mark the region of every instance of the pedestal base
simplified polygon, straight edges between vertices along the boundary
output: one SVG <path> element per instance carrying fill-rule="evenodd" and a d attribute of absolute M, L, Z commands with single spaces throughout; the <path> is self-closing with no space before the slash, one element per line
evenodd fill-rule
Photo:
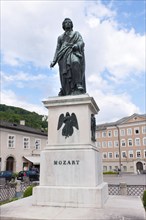
<path fill-rule="evenodd" d="M 12 202 L 1 206 L 1 212 L 0 216 L 1 216 L 0 220 L 72 220 L 96 220 L 133 220 L 145 220 L 146 215 L 140 197 L 132 196 L 109 196 L 109 197 L 105 204 L 103 208 L 78 208 L 54 207 L 40 206 L 36 206 L 32 205 L 32 197 L 29 197 Z"/>
<path fill-rule="evenodd" d="M 86 207 L 99 208 L 103 207 L 103 206 L 107 199 L 108 193 L 108 187 L 107 183 L 103 183 L 99 185 L 96 187 L 68 187 L 40 186 L 34 188 L 33 193 L 33 205 L 53 206 L 64 207 Z"/>

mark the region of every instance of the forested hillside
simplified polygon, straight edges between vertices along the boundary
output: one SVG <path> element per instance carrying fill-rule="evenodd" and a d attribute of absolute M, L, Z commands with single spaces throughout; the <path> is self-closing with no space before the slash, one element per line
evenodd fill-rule
<path fill-rule="evenodd" d="M 5 104 L 0 104 L 0 120 L 2 120 L 10 122 L 17 123 L 19 124 L 21 120 L 25 120 L 25 125 L 31 127 L 35 128 L 42 129 L 42 128 L 46 130 L 47 128 L 47 119 L 46 119 L 42 121 L 43 115 L 40 115 L 34 112 L 31 112 L 21 108 L 11 106 L 3 105 Z"/>

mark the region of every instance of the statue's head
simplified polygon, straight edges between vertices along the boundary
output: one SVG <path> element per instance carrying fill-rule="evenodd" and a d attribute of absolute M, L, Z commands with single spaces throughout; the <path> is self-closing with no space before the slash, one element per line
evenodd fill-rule
<path fill-rule="evenodd" d="M 70 29 L 73 29 L 73 23 L 70 18 L 65 18 L 62 24 L 62 27 L 65 31 L 66 29 L 66 24 L 69 23 L 70 25 Z"/>
<path fill-rule="evenodd" d="M 67 111 L 66 116 L 70 116 L 69 111 L 68 113 Z"/>

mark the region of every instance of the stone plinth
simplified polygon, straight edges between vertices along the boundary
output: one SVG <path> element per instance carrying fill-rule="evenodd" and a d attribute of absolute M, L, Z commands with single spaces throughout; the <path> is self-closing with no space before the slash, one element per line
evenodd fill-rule
<path fill-rule="evenodd" d="M 96 187 L 66 187 L 43 186 L 39 186 L 34 188 L 33 205 L 49 206 L 54 207 L 69 207 L 80 208 L 78 207 L 87 208 L 102 208 L 105 203 L 107 199 L 108 188 L 106 183 L 101 183 L 103 184 L 100 184 Z"/>
<path fill-rule="evenodd" d="M 99 208 L 103 206 L 108 196 L 108 184 L 103 182 L 102 167 L 101 156 L 99 151 L 95 144 L 91 139 L 91 114 L 98 114 L 99 109 L 94 100 L 86 94 L 85 95 L 58 97 L 50 98 L 44 102 L 49 111 L 48 118 L 48 144 L 44 151 L 41 152 L 40 182 L 40 186 L 34 188 L 33 195 L 33 205 L 57 206 L 64 207 L 92 207 Z M 65 124 L 62 125 L 59 130 L 57 129 L 60 115 L 62 114 L 66 115 L 67 111 L 71 115 L 73 112 L 76 116 L 79 128 L 73 127 L 73 135 L 66 137 L 62 135 L 62 130 Z"/>

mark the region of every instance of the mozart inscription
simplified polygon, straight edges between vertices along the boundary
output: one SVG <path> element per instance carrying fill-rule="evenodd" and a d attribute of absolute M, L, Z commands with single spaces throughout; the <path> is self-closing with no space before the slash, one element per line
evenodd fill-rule
<path fill-rule="evenodd" d="M 80 161 L 78 160 L 54 160 L 54 165 L 79 165 Z"/>

